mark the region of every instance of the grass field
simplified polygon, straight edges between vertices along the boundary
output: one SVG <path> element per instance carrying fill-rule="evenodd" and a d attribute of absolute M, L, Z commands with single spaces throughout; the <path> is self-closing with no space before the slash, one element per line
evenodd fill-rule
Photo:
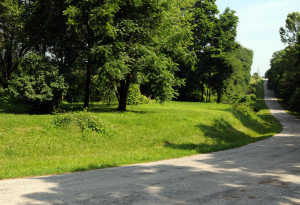
<path fill-rule="evenodd" d="M 15 107 L 3 107 L 0 114 L 0 179 L 56 174 L 108 167 L 180 157 L 202 153 L 212 152 L 240 146 L 270 137 L 281 130 L 281 126 L 270 114 L 262 100 L 263 93 L 260 89 L 258 102 L 263 109 L 257 114 L 230 105 L 210 103 L 170 102 L 163 104 L 154 103 L 136 106 L 129 106 L 127 112 L 115 112 L 116 106 L 109 106 L 101 104 L 94 104 L 90 112 L 67 113 L 58 115 L 9 114 L 8 111 L 21 112 L 27 109 L 19 106 Z M 63 108 L 73 109 L 81 104 L 63 104 Z"/>

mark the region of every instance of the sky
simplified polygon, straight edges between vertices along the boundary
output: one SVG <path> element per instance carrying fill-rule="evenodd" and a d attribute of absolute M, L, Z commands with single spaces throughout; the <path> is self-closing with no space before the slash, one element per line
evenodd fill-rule
<path fill-rule="evenodd" d="M 285 48 L 287 46 L 281 42 L 279 31 L 280 27 L 285 27 L 285 23 L 288 13 L 295 12 L 300 12 L 300 0 L 217 0 L 216 3 L 220 11 L 223 12 L 226 7 L 236 11 L 236 14 L 239 18 L 238 33 L 237 40 L 241 45 L 254 51 L 254 58 L 251 73 L 258 72 L 259 70 L 260 76 L 264 76 L 265 72 L 270 68 L 270 61 L 274 52 Z"/>

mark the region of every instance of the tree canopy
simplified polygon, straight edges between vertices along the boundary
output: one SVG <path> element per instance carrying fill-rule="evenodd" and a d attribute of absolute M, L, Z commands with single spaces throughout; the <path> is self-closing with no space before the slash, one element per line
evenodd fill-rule
<path fill-rule="evenodd" d="M 128 96 L 142 96 L 131 92 L 140 92 L 161 102 L 172 99 L 210 101 L 212 96 L 216 97 L 217 102 L 228 99 L 228 95 L 238 95 L 233 89 L 246 91 L 249 84 L 250 69 L 252 62 L 253 52 L 236 43 L 236 33 L 238 22 L 238 18 L 233 10 L 227 8 L 220 13 L 214 0 L 186 0 L 182 1 L 172 0 L 128 0 L 124 1 L 116 0 L 101 1 L 97 0 L 82 1 L 66 0 L 54 0 L 50 1 L 34 0 L 23 1 L 5 0 L 0 3 L 0 82 L 3 88 L 12 90 L 19 100 L 26 99 L 32 103 L 41 104 L 49 102 L 56 106 L 60 100 L 77 101 L 84 101 L 84 107 L 89 107 L 91 100 L 118 101 L 118 110 L 126 110 Z M 33 86 L 29 97 L 18 81 Z M 51 93 L 59 93 L 54 101 L 50 100 Z M 41 90 L 48 90 L 46 95 L 41 95 Z M 57 87 L 53 84 L 61 86 L 60 92 L 56 92 Z M 44 79 L 38 79 L 37 73 L 44 76 Z M 49 73 L 49 69 L 54 70 Z M 53 72 L 57 77 L 53 77 Z"/>
<path fill-rule="evenodd" d="M 294 12 L 287 15 L 286 24 L 285 28 L 281 27 L 280 30 L 281 41 L 286 44 L 293 45 L 300 41 L 300 13 L 298 12 Z"/>

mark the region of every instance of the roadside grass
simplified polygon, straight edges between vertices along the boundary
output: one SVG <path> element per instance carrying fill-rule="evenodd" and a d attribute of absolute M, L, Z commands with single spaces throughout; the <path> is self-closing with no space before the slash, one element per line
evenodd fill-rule
<path fill-rule="evenodd" d="M 153 103 L 135 106 L 128 106 L 128 112 L 116 112 L 116 106 L 94 103 L 89 112 L 66 113 L 55 115 L 8 114 L 3 111 L 0 115 L 0 179 L 57 174 L 118 166 L 180 157 L 202 153 L 214 152 L 244 145 L 273 136 L 281 130 L 280 124 L 274 119 L 266 108 L 263 101 L 258 98 L 262 109 L 257 113 L 227 104 L 183 102 L 168 102 L 164 104 Z M 80 110 L 81 104 L 65 104 L 61 106 L 63 110 Z"/>

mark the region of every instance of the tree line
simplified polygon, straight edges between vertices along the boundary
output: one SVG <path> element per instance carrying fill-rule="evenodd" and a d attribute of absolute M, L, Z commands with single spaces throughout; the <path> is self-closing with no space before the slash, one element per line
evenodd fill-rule
<path fill-rule="evenodd" d="M 281 27 L 280 30 L 281 41 L 288 46 L 284 49 L 274 53 L 270 63 L 271 68 L 266 72 L 266 77 L 269 78 L 268 85 L 270 88 L 274 89 L 278 97 L 282 98 L 288 106 L 288 108 L 294 111 L 300 112 L 300 12 L 295 12 L 288 14 L 285 27 Z"/>
<path fill-rule="evenodd" d="M 0 5 L 0 83 L 2 87 L 1 93 L 18 101 L 32 103 L 38 110 L 50 110 L 59 104 L 63 99 L 69 102 L 84 102 L 84 107 L 89 107 L 91 101 L 118 101 L 118 110 L 125 110 L 129 99 L 144 95 L 153 98 L 161 102 L 174 99 L 180 100 L 230 102 L 248 94 L 253 52 L 236 42 L 238 18 L 233 10 L 226 8 L 222 13 L 218 10 L 215 0 L 124 0 L 86 0 L 82 1 L 68 0 L 54 0 L 50 1 L 36 0 L 1 0 Z M 138 93 L 132 97 L 131 93 Z"/>

